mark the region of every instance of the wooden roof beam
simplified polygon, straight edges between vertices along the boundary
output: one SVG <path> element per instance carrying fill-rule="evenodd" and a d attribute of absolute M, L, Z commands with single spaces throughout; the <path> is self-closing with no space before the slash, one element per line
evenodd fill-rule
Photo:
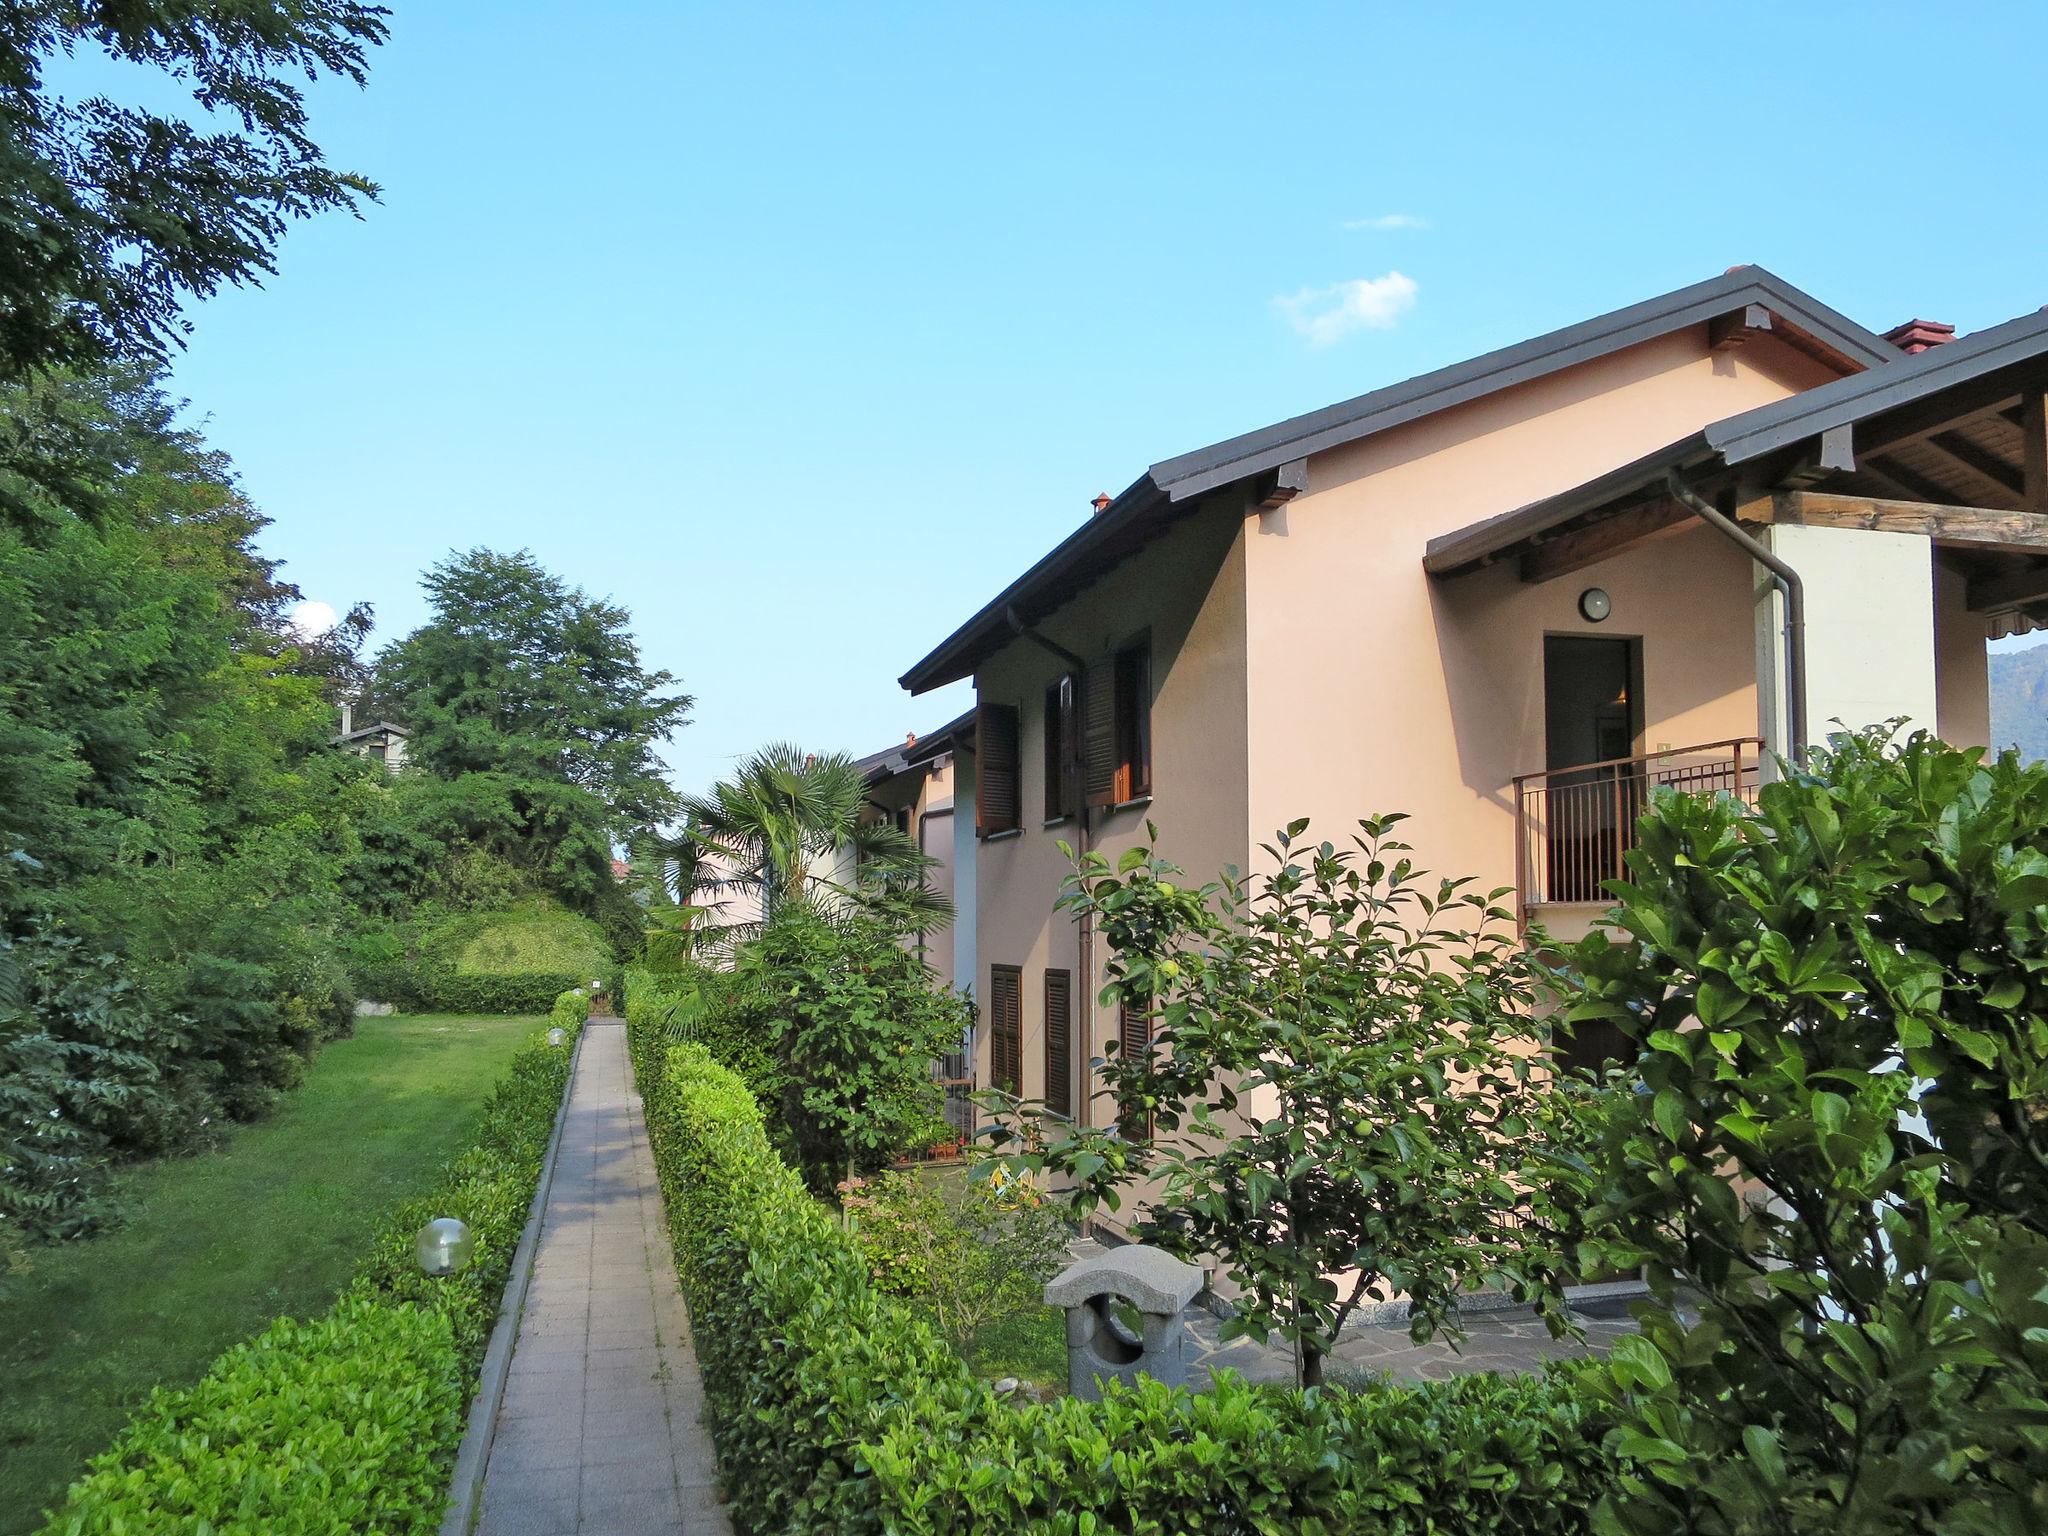
<path fill-rule="evenodd" d="M 1918 534 L 1947 546 L 2029 554 L 2048 553 L 2048 515 L 2024 512 L 1793 490 L 1778 492 L 1773 498 L 1773 521 L 1798 525 Z"/>
<path fill-rule="evenodd" d="M 1679 531 L 1692 520 L 1691 514 L 1668 497 L 1628 507 L 1599 521 L 1543 539 L 1521 553 L 1519 564 L 1520 577 L 1525 584 L 1551 580 L 1605 560 L 1637 544 Z"/>
<path fill-rule="evenodd" d="M 2048 561 L 2014 572 L 2002 572 L 1974 578 L 1967 583 L 1966 605 L 1970 611 L 1980 613 L 1998 613 L 2026 608 L 2048 601 Z"/>

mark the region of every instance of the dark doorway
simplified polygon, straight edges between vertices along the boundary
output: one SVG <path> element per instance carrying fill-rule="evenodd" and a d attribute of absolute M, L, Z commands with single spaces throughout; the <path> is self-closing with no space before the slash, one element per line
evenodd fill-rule
<path fill-rule="evenodd" d="M 1632 762 L 1642 729 L 1640 642 L 1633 638 L 1573 635 L 1545 637 L 1546 788 L 1544 809 L 1547 889 L 1550 901 L 1604 902 L 1603 882 L 1623 873 L 1622 862 L 1644 791 L 1640 768 Z M 1609 1022 L 1582 1023 L 1563 1048 L 1569 1065 L 1594 1069 L 1629 1053 L 1626 1039 Z"/>
<path fill-rule="evenodd" d="M 1639 642 L 1632 638 L 1552 635 L 1545 639 L 1546 769 L 1553 771 L 1632 756 L 1641 729 L 1639 687 Z"/>

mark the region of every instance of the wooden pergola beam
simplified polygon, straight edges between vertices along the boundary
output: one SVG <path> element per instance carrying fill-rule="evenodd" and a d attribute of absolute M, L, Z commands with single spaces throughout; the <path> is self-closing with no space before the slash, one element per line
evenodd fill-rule
<path fill-rule="evenodd" d="M 1917 534 L 1944 545 L 2031 554 L 2048 551 L 2048 514 L 1801 491 L 1782 491 L 1772 497 L 1772 520 L 1787 524 Z"/>
<path fill-rule="evenodd" d="M 1691 514 L 1671 499 L 1664 498 L 1632 506 L 1604 519 L 1542 541 L 1522 552 L 1519 561 L 1520 580 L 1529 583 L 1548 581 L 1602 561 L 1634 545 L 1678 531 L 1691 520 Z"/>

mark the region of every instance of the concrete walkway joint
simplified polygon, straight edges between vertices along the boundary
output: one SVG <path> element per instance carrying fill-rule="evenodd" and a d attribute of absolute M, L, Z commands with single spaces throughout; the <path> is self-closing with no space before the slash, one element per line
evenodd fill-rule
<path fill-rule="evenodd" d="M 715 1456 L 704 1413 L 701 1379 L 677 1282 L 640 1101 L 632 1084 L 622 1024 L 596 1020 L 587 1026 L 571 1086 L 528 1292 L 485 1475 L 480 1536 L 551 1536 L 731 1533 L 726 1513 L 717 1498 Z"/>

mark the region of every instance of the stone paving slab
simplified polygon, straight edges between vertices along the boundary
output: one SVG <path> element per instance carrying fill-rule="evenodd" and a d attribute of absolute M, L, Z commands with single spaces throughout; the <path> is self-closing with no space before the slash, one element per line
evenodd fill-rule
<path fill-rule="evenodd" d="M 632 1084 L 622 1024 L 593 1020 L 580 1046 L 528 1291 L 485 1474 L 479 1536 L 730 1536 L 730 1522 L 717 1494 L 715 1452 L 703 1415 L 701 1378 L 679 1289 L 639 1098 Z"/>

